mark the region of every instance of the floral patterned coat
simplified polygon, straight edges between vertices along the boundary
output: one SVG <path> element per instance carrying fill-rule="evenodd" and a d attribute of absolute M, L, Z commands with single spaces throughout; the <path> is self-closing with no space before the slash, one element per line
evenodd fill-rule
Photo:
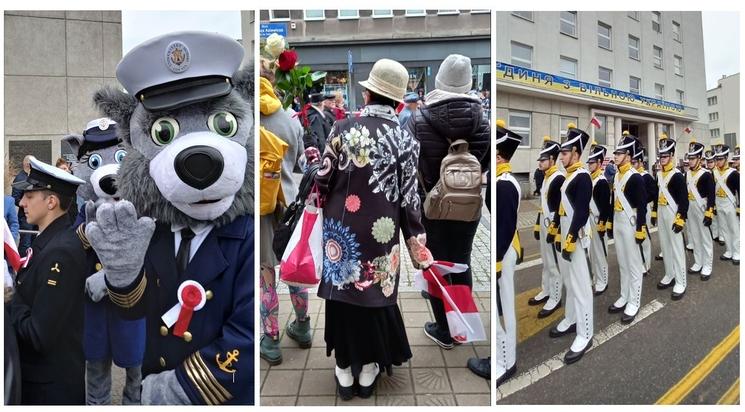
<path fill-rule="evenodd" d="M 400 259 L 399 228 L 403 233 L 413 262 L 419 267 L 431 265 L 432 257 L 427 247 L 425 231 L 420 221 L 420 209 L 416 175 L 420 143 L 400 128 L 394 110 L 386 106 L 368 105 L 359 117 L 340 121 L 334 124 L 322 157 L 322 165 L 316 178 L 321 194 L 326 196 L 323 211 L 323 273 L 318 292 L 319 297 L 367 307 L 382 307 L 396 304 Z"/>

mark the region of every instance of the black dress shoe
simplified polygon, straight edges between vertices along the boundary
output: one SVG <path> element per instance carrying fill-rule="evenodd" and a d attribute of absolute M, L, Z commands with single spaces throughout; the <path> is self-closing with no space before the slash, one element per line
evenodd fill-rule
<path fill-rule="evenodd" d="M 733 265 L 739 266 L 740 262 L 741 261 L 737 260 L 733 259 L 732 261 Z"/>
<path fill-rule="evenodd" d="M 658 255 L 653 258 L 658 261 L 664 260 L 663 259 L 663 257 Z"/>
<path fill-rule="evenodd" d="M 576 324 L 572 324 L 567 330 L 563 331 L 558 330 L 558 325 L 553 327 L 549 332 L 549 336 L 552 338 L 556 338 L 572 333 L 576 333 Z"/>
<path fill-rule="evenodd" d="M 561 302 L 554 307 L 554 308 L 550 310 L 542 309 L 539 312 L 537 316 L 540 319 L 545 318 L 551 315 L 557 310 L 561 307 Z"/>
<path fill-rule="evenodd" d="M 496 385 L 496 387 L 498 387 L 503 383 L 515 375 L 516 371 L 516 364 L 515 364 L 504 373 L 501 377 L 497 378 Z"/>
<path fill-rule="evenodd" d="M 673 280 L 666 284 L 661 281 L 657 283 L 657 289 L 662 290 L 666 289 L 670 287 L 674 286 L 675 282 L 674 278 Z"/>
<path fill-rule="evenodd" d="M 710 279 L 710 275 L 703 275 L 703 273 L 700 277 L 700 280 L 703 281 L 708 281 Z"/>
<path fill-rule="evenodd" d="M 643 274 L 643 277 L 647 277 L 649 275 L 649 271 L 645 271 Z"/>
<path fill-rule="evenodd" d="M 688 275 L 689 274 L 700 274 L 702 269 L 696 270 L 694 270 L 690 268 L 687 270 Z"/>
<path fill-rule="evenodd" d="M 634 321 L 636 314 L 634 315 L 628 315 L 624 313 L 621 318 L 621 323 L 626 324 L 628 324 Z"/>
<path fill-rule="evenodd" d="M 363 386 L 358 384 L 358 391 L 357 396 L 364 399 L 370 398 L 374 392 L 376 386 L 377 380 L 380 375 L 379 373 L 375 378 L 373 382 L 370 386 Z"/>
<path fill-rule="evenodd" d="M 608 286 L 606 286 L 603 290 L 597 291 L 597 290 L 593 292 L 594 297 L 595 296 L 599 296 L 605 293 L 607 289 Z"/>
<path fill-rule="evenodd" d="M 350 400 L 354 397 L 355 393 L 355 386 L 354 384 L 348 387 L 341 386 L 337 376 L 335 375 L 337 390 L 339 397 L 343 400 Z"/>
<path fill-rule="evenodd" d="M 608 312 L 612 314 L 620 312 L 624 310 L 626 306 L 626 305 L 621 306 L 623 307 L 617 307 L 613 304 L 611 304 L 608 308 Z"/>
<path fill-rule="evenodd" d="M 528 302 L 528 305 L 531 306 L 536 306 L 548 301 L 549 297 L 550 296 L 545 296 L 544 298 L 536 300 L 534 297 L 531 297 Z"/>
<path fill-rule="evenodd" d="M 491 365 L 490 357 L 484 358 L 480 358 L 474 357 L 468 359 L 467 364 L 468 369 L 473 373 L 481 378 L 489 380 L 491 376 Z"/>
<path fill-rule="evenodd" d="M 717 243 L 718 242 L 720 246 L 724 246 L 725 245 L 725 241 L 721 239 L 717 239 Z"/>
<path fill-rule="evenodd" d="M 578 361 L 582 358 L 586 351 L 592 347 L 592 340 L 590 340 L 586 346 L 580 352 L 575 352 L 570 349 L 566 354 L 564 360 L 565 364 L 572 364 Z"/>
<path fill-rule="evenodd" d="M 718 258 L 723 261 L 732 260 L 732 258 L 731 257 L 727 257 L 724 255 L 722 255 Z"/>
<path fill-rule="evenodd" d="M 680 300 L 682 299 L 685 294 L 685 291 L 684 291 L 681 293 L 672 292 L 671 297 L 671 299 L 675 301 Z"/>

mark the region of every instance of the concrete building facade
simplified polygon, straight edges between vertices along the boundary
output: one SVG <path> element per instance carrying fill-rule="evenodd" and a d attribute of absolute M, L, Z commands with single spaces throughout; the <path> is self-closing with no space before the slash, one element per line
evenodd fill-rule
<path fill-rule="evenodd" d="M 474 71 L 474 90 L 490 89 L 491 76 L 490 41 L 490 10 L 260 10 L 260 20 L 262 26 L 270 25 L 286 33 L 286 39 L 298 52 L 301 64 L 311 66 L 313 70 L 328 71 L 324 92 L 341 90 L 351 110 L 363 104 L 360 87 L 349 87 L 366 78 L 374 62 L 381 58 L 389 58 L 399 61 L 409 70 L 410 78 L 409 90 L 428 92 L 434 88 L 434 82 L 440 62 L 448 55 L 454 53 L 462 54 L 471 58 Z"/>
<path fill-rule="evenodd" d="M 738 144 L 740 105 L 739 97 L 740 85 L 739 73 L 728 76 L 724 76 L 718 80 L 716 87 L 707 91 L 707 100 L 710 139 L 718 143 L 723 143 L 733 148 Z"/>
<path fill-rule="evenodd" d="M 4 81 L 5 86 L 4 105 L 5 109 L 4 146 L 6 157 L 16 170 L 20 170 L 22 158 L 29 153 L 44 161 L 52 162 L 62 154 L 61 138 L 70 133 L 81 133 L 88 121 L 99 116 L 92 103 L 93 92 L 105 85 L 117 85 L 115 69 L 122 56 L 121 11 L 4 11 Z"/>
<path fill-rule="evenodd" d="M 537 167 L 536 158 L 545 135 L 559 141 L 571 121 L 587 132 L 600 144 L 612 149 L 625 130 L 641 138 L 653 163 L 656 156 L 655 146 L 662 132 L 677 139 L 679 158 L 692 138 L 707 143 L 709 138 L 707 115 L 702 22 L 700 12 L 641 11 L 637 12 L 572 12 L 550 11 L 530 12 L 496 12 L 497 65 L 496 76 L 497 94 L 496 103 L 497 117 L 505 120 L 508 127 L 524 136 L 524 145 L 519 148 L 512 162 L 514 170 L 524 179 L 532 178 L 532 171 Z M 602 127 L 597 130 L 589 124 L 593 115 L 601 121 Z M 690 134 L 683 132 L 687 128 L 693 129 Z"/>

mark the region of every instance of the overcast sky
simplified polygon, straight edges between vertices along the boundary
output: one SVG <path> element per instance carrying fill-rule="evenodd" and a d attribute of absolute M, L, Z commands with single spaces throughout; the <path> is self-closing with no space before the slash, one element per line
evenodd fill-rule
<path fill-rule="evenodd" d="M 717 80 L 724 75 L 731 75 L 739 72 L 740 50 L 739 17 L 739 12 L 723 12 L 706 11 L 702 12 L 705 55 L 705 64 L 707 89 L 711 89 L 717 86 Z"/>
<path fill-rule="evenodd" d="M 240 11 L 126 11 L 122 12 L 122 39 L 123 55 L 138 44 L 153 37 L 170 32 L 186 30 L 198 30 L 222 33 L 236 39 L 242 39 L 241 28 Z"/>

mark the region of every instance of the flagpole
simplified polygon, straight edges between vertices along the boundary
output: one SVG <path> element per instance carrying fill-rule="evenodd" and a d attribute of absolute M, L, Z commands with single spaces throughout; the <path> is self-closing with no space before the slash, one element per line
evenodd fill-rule
<path fill-rule="evenodd" d="M 432 272 L 432 276 L 435 281 L 439 287 L 441 291 L 443 296 L 454 310 L 461 321 L 466 327 L 471 334 L 476 332 L 472 329 L 459 309 L 438 279 L 433 271 L 431 266 L 428 270 Z"/>

